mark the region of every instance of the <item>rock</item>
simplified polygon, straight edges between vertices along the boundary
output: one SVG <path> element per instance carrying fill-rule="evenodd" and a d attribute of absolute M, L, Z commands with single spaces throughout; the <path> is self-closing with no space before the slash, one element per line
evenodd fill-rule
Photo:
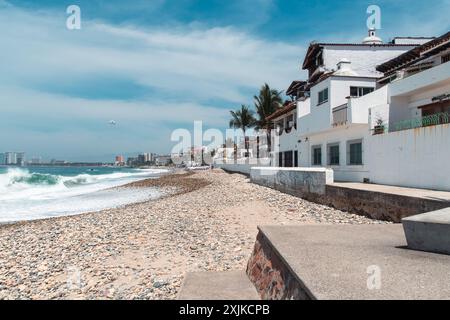
<path fill-rule="evenodd" d="M 34 298 L 45 299 L 66 299 L 74 297 L 89 299 L 175 299 L 182 283 L 185 272 L 203 270 L 219 271 L 228 270 L 245 270 L 247 259 L 253 249 L 258 224 L 296 224 L 305 222 L 362 224 L 367 223 L 384 223 L 323 206 L 270 189 L 252 184 L 240 174 L 230 175 L 218 170 L 195 173 L 191 175 L 177 174 L 162 180 L 157 179 L 136 183 L 135 187 L 155 187 L 169 188 L 165 198 L 101 212 L 16 224 L 0 229 L 0 299 Z M 263 216 L 256 210 L 247 210 L 254 204 L 267 208 Z M 67 284 L 70 279 L 74 289 L 70 290 Z"/>

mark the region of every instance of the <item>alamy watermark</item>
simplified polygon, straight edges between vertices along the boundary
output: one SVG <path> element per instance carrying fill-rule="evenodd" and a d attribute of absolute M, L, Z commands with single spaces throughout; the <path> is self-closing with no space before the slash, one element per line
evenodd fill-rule
<path fill-rule="evenodd" d="M 66 271 L 66 275 L 67 277 L 66 281 L 67 287 L 70 290 L 77 290 L 81 289 L 83 285 L 82 280 L 82 274 L 79 268 L 75 266 L 69 266 Z"/>
<path fill-rule="evenodd" d="M 367 281 L 367 289 L 370 290 L 380 290 L 382 285 L 381 278 L 381 268 L 377 265 L 371 265 L 367 267 L 366 273 L 370 275 L 368 276 Z"/>
<path fill-rule="evenodd" d="M 189 166 L 218 164 L 227 163 L 241 163 L 265 166 L 271 165 L 273 155 L 278 151 L 279 145 L 279 136 L 275 130 L 271 130 L 269 134 L 266 130 L 253 131 L 244 133 L 241 129 L 226 129 L 224 132 L 216 128 L 210 128 L 205 130 L 202 121 L 194 121 L 193 130 L 189 130 L 185 128 L 180 128 L 173 131 L 171 135 L 171 141 L 176 143 L 171 152 L 172 162 L 177 165 L 185 164 Z"/>
<path fill-rule="evenodd" d="M 66 12 L 69 15 L 66 21 L 66 25 L 67 29 L 72 30 L 80 30 L 81 28 L 81 8 L 77 5 L 71 5 L 67 7 Z"/>
<path fill-rule="evenodd" d="M 367 14 L 369 14 L 369 16 L 366 21 L 367 27 L 370 30 L 377 30 L 381 29 L 381 8 L 377 5 L 369 5 L 367 9 Z"/>

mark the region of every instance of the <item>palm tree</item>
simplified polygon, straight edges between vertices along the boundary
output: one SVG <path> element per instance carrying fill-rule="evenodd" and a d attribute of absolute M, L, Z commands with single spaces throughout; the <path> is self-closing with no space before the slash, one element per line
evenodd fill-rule
<path fill-rule="evenodd" d="M 258 119 L 256 125 L 257 130 L 265 129 L 267 136 L 267 143 L 270 152 L 271 149 L 271 131 L 273 128 L 273 124 L 266 118 L 276 111 L 281 108 L 283 101 L 282 96 L 282 92 L 274 89 L 271 89 L 266 82 L 261 88 L 258 96 L 254 96 L 255 104 L 256 111 L 258 115 Z"/>
<path fill-rule="evenodd" d="M 256 123 L 256 119 L 254 117 L 254 111 L 250 109 L 250 107 L 245 105 L 241 105 L 241 109 L 234 111 L 230 111 L 232 118 L 229 123 L 229 126 L 236 129 L 240 129 L 243 131 L 246 151 L 247 157 L 249 156 L 249 147 L 246 136 L 246 132 L 248 128 L 254 127 Z"/>

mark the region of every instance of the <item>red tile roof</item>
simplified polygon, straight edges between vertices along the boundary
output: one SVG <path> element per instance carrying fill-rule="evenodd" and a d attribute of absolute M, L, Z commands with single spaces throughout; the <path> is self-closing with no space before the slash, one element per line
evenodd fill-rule
<path fill-rule="evenodd" d="M 293 101 L 291 102 L 285 106 L 284 106 L 267 117 L 267 120 L 273 120 L 283 115 L 288 113 L 293 110 L 295 110 L 297 105 L 295 101 Z"/>
<path fill-rule="evenodd" d="M 445 50 L 450 47 L 450 32 L 447 33 L 407 52 L 376 67 L 377 70 L 386 74 L 390 74 L 398 70 L 408 66 L 423 59 L 436 53 L 437 52 Z"/>

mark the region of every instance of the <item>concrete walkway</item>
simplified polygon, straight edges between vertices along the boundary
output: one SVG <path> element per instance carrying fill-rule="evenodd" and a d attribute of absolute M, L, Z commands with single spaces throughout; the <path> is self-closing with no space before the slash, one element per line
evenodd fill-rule
<path fill-rule="evenodd" d="M 335 186 L 345 188 L 368 191 L 405 196 L 426 199 L 432 200 L 445 201 L 450 202 L 450 192 L 444 191 L 439 191 L 424 189 L 410 188 L 393 186 L 374 184 L 357 183 L 349 182 L 335 182 L 328 185 Z"/>
<path fill-rule="evenodd" d="M 203 272 L 187 273 L 184 283 L 178 298 L 180 300 L 258 300 L 260 299 L 254 286 L 250 281 L 245 272 L 246 271 L 228 271 L 224 272 Z"/>
<path fill-rule="evenodd" d="M 364 225 L 360 226 L 324 225 L 315 226 L 271 226 L 259 227 L 262 233 L 302 285 L 304 290 L 308 292 L 316 299 L 356 300 L 361 299 L 450 299 L 450 256 L 446 255 L 416 251 L 407 249 L 402 226 L 398 225 Z"/>

